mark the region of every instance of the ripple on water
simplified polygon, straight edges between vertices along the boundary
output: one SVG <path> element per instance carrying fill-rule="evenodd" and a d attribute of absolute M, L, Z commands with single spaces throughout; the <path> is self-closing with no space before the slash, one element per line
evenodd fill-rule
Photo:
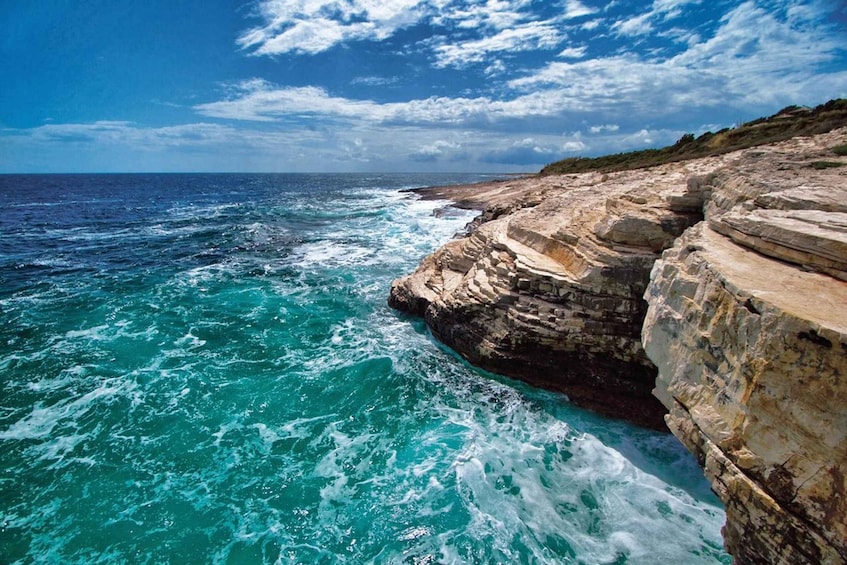
<path fill-rule="evenodd" d="M 54 214 L 45 242 L 61 238 L 90 269 L 84 277 L 61 263 L 27 271 L 0 295 L 0 470 L 0 552 L 9 562 L 214 562 L 437 563 L 492 562 L 577 563 L 728 563 L 719 546 L 723 511 L 690 456 L 668 436 L 605 420 L 574 408 L 561 397 L 474 370 L 435 344 L 420 322 L 397 316 L 384 302 L 391 281 L 464 226 L 474 213 L 433 216 L 441 205 L 368 185 L 364 177 L 351 176 L 360 189 L 320 188 L 328 177 L 204 176 L 146 177 L 129 208 L 109 197 L 70 208 L 67 226 Z M 96 225 L 82 228 L 95 205 L 104 207 Z M 108 193 L 109 179 L 97 178 L 97 190 Z M 301 183 L 291 190 L 278 179 Z"/>

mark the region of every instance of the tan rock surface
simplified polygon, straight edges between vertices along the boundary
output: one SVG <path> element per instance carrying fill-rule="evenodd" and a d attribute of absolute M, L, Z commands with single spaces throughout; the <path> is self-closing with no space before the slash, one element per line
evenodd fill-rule
<path fill-rule="evenodd" d="M 847 184 L 847 168 L 805 174 L 802 157 L 811 140 L 802 140 L 803 148 L 788 142 L 755 157 L 755 163 L 740 161 L 711 178 L 711 201 L 707 206 L 707 221 L 690 230 L 656 263 L 646 297 L 650 304 L 642 333 L 646 352 L 660 369 L 655 392 L 669 410 L 667 425 L 702 461 L 713 487 L 727 505 L 726 546 L 741 563 L 847 563 L 847 286 L 845 279 L 844 212 L 840 211 L 839 197 Z M 819 136 L 817 143 L 825 146 L 839 137 Z M 787 155 L 799 163 L 785 166 Z"/>
<path fill-rule="evenodd" d="M 835 156 L 830 148 L 847 142 L 847 129 L 729 154 L 635 171 L 514 179 L 506 182 L 438 190 L 436 195 L 486 209 L 467 237 L 452 241 L 423 261 L 416 272 L 393 283 L 390 304 L 425 317 L 435 335 L 477 365 L 566 393 L 576 402 L 613 416 L 655 426 L 663 416 L 670 430 L 700 459 L 713 488 L 727 505 L 726 546 L 740 563 L 847 563 L 847 247 L 847 167 L 817 169 L 814 161 L 847 162 L 847 158 Z"/>
<path fill-rule="evenodd" d="M 468 237 L 454 241 L 424 260 L 416 273 L 394 282 L 390 300 L 393 306 L 424 316 L 434 335 L 474 363 L 491 370 L 568 394 L 575 402 L 607 414 L 654 426 L 662 426 L 663 408 L 651 395 L 655 373 L 640 344 L 640 330 L 646 307 L 642 297 L 654 260 L 689 226 L 702 219 L 702 200 L 696 205 L 670 207 L 671 197 L 687 194 L 687 177 L 717 169 L 725 160 L 720 158 L 689 163 L 679 163 L 655 169 L 607 174 L 591 173 L 561 177 L 530 178 L 469 187 L 470 194 L 453 196 L 465 204 L 491 199 L 489 220 L 478 225 Z"/>
<path fill-rule="evenodd" d="M 847 272 L 847 213 L 815 210 L 761 210 L 757 209 L 746 213 L 738 212 L 727 214 L 714 224 L 715 229 L 728 236 L 739 244 L 752 248 L 766 255 L 801 265 L 811 270 L 817 270 L 845 280 Z"/>

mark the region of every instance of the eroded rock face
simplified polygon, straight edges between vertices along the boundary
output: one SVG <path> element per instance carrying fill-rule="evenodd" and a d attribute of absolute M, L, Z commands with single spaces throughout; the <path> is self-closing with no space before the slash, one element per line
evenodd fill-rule
<path fill-rule="evenodd" d="M 415 273 L 393 283 L 390 304 L 424 317 L 436 336 L 477 365 L 568 394 L 574 401 L 609 415 L 655 426 L 663 416 L 668 427 L 700 460 L 713 487 L 727 507 L 725 545 L 739 563 L 847 563 L 847 159 L 830 151 L 847 140 L 847 129 L 726 155 L 630 172 L 535 178 L 475 189 L 474 200 L 491 204 L 469 236 L 453 241 L 425 259 Z M 447 191 L 440 194 L 459 201 L 463 195 Z M 826 168 L 813 166 L 821 158 L 830 162 Z"/>
<path fill-rule="evenodd" d="M 468 237 L 452 241 L 423 261 L 416 273 L 394 282 L 389 300 L 393 306 L 425 317 L 437 337 L 480 366 L 569 394 L 575 402 L 614 416 L 656 426 L 663 414 L 668 427 L 699 459 L 727 510 L 725 545 L 740 563 L 847 563 L 847 235 L 847 167 L 820 169 L 811 165 L 817 160 L 847 163 L 830 150 L 847 139 L 847 129 L 732 154 L 632 172 L 524 179 L 477 190 L 465 203 L 489 205 Z M 457 201 L 466 197 L 449 190 L 440 194 Z"/>
<path fill-rule="evenodd" d="M 847 168 L 815 172 L 806 162 L 844 137 L 844 130 L 837 134 L 788 142 L 762 150 L 694 183 L 707 187 L 706 221 L 688 231 L 656 264 L 645 297 L 650 304 L 642 333 L 646 352 L 659 369 L 655 393 L 669 410 L 666 420 L 671 431 L 700 459 L 715 490 L 728 507 L 724 533 L 727 549 L 741 563 L 847 563 L 847 288 L 845 222 Z"/>
<path fill-rule="evenodd" d="M 568 394 L 573 401 L 606 414 L 655 427 L 663 427 L 664 408 L 651 394 L 656 373 L 640 342 L 640 330 L 647 306 L 642 298 L 654 260 L 687 228 L 702 219 L 702 201 L 688 187 L 687 178 L 694 173 L 704 174 L 722 165 L 721 158 L 694 163 L 669 165 L 658 169 L 601 175 L 597 173 L 528 179 L 510 183 L 515 202 L 510 211 L 480 225 L 467 237 L 451 242 L 425 260 L 414 274 L 394 282 L 389 300 L 393 306 L 424 317 L 435 335 L 473 363 L 490 370 Z M 498 210 L 504 208 L 502 184 L 494 187 Z"/>

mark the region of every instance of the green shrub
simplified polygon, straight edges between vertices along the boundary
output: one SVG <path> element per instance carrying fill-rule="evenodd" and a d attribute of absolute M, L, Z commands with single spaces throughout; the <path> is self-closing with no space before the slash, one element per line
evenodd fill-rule
<path fill-rule="evenodd" d="M 685 133 L 680 139 L 676 141 L 675 146 L 678 147 L 689 144 L 695 141 L 695 135 L 692 133 Z"/>
<path fill-rule="evenodd" d="M 815 161 L 811 163 L 811 167 L 818 170 L 832 168 L 836 168 L 840 167 L 845 166 L 845 163 L 840 162 L 826 161 Z"/>
<path fill-rule="evenodd" d="M 839 145 L 838 145 L 832 148 L 832 150 L 836 155 L 843 156 L 847 156 L 847 143 Z"/>

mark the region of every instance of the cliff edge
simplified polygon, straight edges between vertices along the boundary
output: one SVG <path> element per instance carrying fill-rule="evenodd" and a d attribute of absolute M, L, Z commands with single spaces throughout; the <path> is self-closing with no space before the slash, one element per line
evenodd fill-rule
<path fill-rule="evenodd" d="M 847 251 L 847 158 L 832 149 L 847 142 L 847 128 L 755 148 L 636 170 L 553 175 L 437 191 L 434 195 L 486 210 L 466 237 L 455 239 L 425 259 L 414 273 L 393 283 L 389 300 L 391 306 L 424 317 L 436 337 L 479 366 L 567 394 L 573 402 L 613 416 L 656 427 L 666 425 L 701 461 L 714 489 L 727 505 L 726 547 L 741 563 L 847 563 Z"/>
<path fill-rule="evenodd" d="M 643 298 L 654 262 L 687 228 L 703 219 L 701 204 L 684 202 L 688 176 L 712 172 L 723 164 L 721 157 L 701 161 L 666 165 L 656 169 L 607 173 L 584 173 L 559 177 L 537 177 L 473 187 L 475 200 L 489 203 L 483 222 L 475 226 L 469 236 L 452 241 L 425 259 L 414 274 L 393 282 L 389 302 L 393 307 L 423 316 L 436 337 L 478 366 L 567 394 L 575 403 L 603 413 L 655 427 L 663 426 L 664 407 L 651 395 L 657 373 L 641 345 L 640 333 L 647 306 Z"/>
<path fill-rule="evenodd" d="M 828 135 L 794 140 L 744 153 L 730 166 L 692 182 L 705 197 L 705 221 L 689 231 L 656 263 L 646 295 L 649 306 L 643 329 L 643 345 L 659 372 L 655 393 L 669 410 L 666 421 L 670 429 L 700 460 L 715 491 L 726 504 L 725 544 L 740 563 L 846 563 L 847 555 L 847 282 L 847 168 L 815 165 L 828 156 L 828 148 L 845 141 L 845 129 Z"/>

